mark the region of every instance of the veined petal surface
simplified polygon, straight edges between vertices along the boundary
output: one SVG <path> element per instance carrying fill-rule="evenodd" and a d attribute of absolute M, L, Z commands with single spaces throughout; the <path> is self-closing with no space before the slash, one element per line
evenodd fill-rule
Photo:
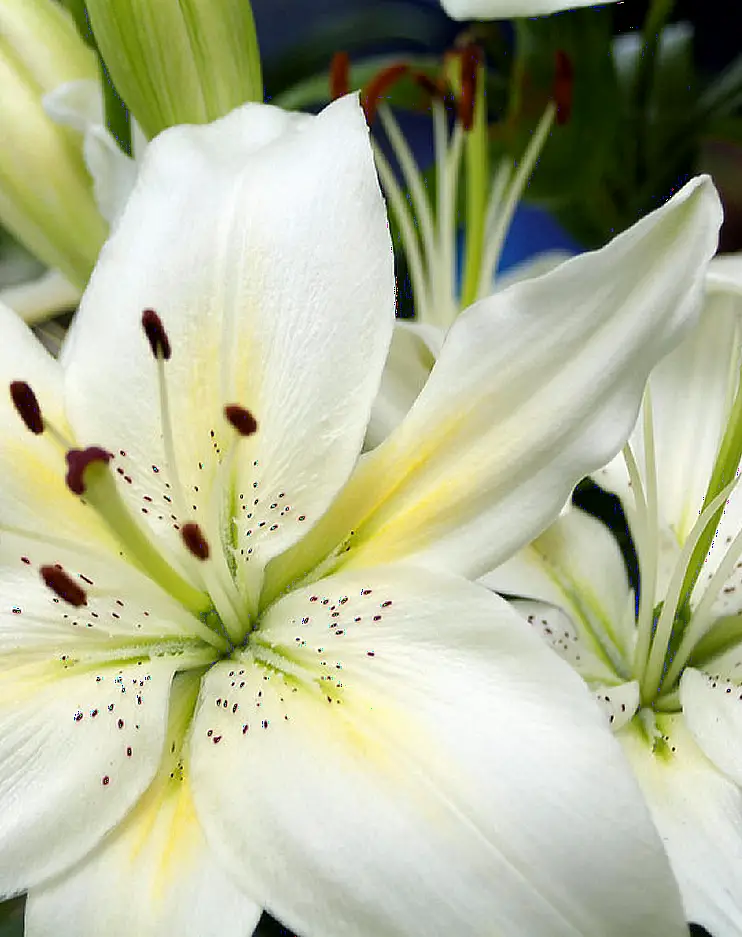
<path fill-rule="evenodd" d="M 174 683 L 165 753 L 157 777 L 120 827 L 104 840 L 97 850 L 71 871 L 31 891 L 26 902 L 25 937 L 46 937 L 51 933 L 63 937 L 128 937 L 133 931 L 140 937 L 205 937 L 214 933 L 222 937 L 250 937 L 262 911 L 230 880 L 205 841 L 193 807 L 186 758 L 183 748 L 184 732 L 198 689 L 198 676 L 180 675 Z"/>
<path fill-rule="evenodd" d="M 298 933 L 329 935 L 480 935 L 486 933 L 560 935 L 679 935 L 685 932 L 678 897 L 660 844 L 618 747 L 579 677 L 538 640 L 500 598 L 461 579 L 398 566 L 337 574 L 284 597 L 269 610 L 240 658 L 215 665 L 205 677 L 193 730 L 192 767 L 194 801 L 209 842 L 251 896 Z"/>
<path fill-rule="evenodd" d="M 559 511 L 579 478 L 605 464 L 615 454 L 633 427 L 648 373 L 693 321 L 701 301 L 705 271 L 716 245 L 720 213 L 718 197 L 709 178 L 697 178 L 668 202 L 599 251 L 574 257 L 549 274 L 514 286 L 468 308 L 452 326 L 431 376 L 406 419 L 382 445 L 366 455 L 338 500 L 293 556 L 283 558 L 269 574 L 268 596 L 275 593 L 339 543 L 340 562 L 366 566 L 411 556 L 427 565 L 476 577 L 488 572 L 539 533 Z"/>
<path fill-rule="evenodd" d="M 122 454 L 119 466 L 133 481 L 121 490 L 138 515 L 145 495 L 160 504 L 166 482 L 182 493 L 173 515 L 189 517 L 238 550 L 249 583 L 253 568 L 259 578 L 261 563 L 290 546 L 314 523 L 346 479 L 359 453 L 395 320 L 391 242 L 363 115 L 355 96 L 331 104 L 320 116 L 292 115 L 265 105 L 247 105 L 209 126 L 169 129 L 148 146 L 133 194 L 115 232 L 104 249 L 63 353 L 69 416 L 81 438 Z M 158 402 L 157 370 L 141 327 L 142 312 L 151 307 L 162 317 L 173 351 L 164 371 L 170 402 L 170 426 L 163 427 Z M 246 406 L 258 422 L 257 433 L 241 442 L 234 458 L 215 479 L 237 436 L 223 415 L 225 404 Z M 146 519 L 165 543 L 178 541 L 170 513 L 150 511 Z M 234 512 L 238 503 L 244 512 L 234 530 L 216 529 L 207 518 Z M 175 466 L 168 466 L 162 431 L 172 433 Z M 101 393 L 113 373 L 126 394 Z M 234 503 L 213 505 L 226 486 Z"/>
<path fill-rule="evenodd" d="M 0 896 L 7 896 L 30 887 L 66 869 L 89 852 L 122 819 L 148 786 L 158 769 L 165 737 L 169 689 L 177 658 L 138 658 L 79 664 L 72 656 L 60 655 L 56 660 L 16 655 L 11 666 L 6 660 L 0 678 L 0 795 L 3 805 L 0 827 L 3 855 Z"/>
<path fill-rule="evenodd" d="M 715 937 L 740 937 L 742 933 L 742 889 L 739 872 L 742 861 L 742 790 L 706 758 L 689 731 L 682 715 L 657 716 L 660 737 L 655 752 L 635 724 L 619 733 L 619 738 L 639 781 L 666 849 L 681 891 L 687 919 L 704 927 Z"/>

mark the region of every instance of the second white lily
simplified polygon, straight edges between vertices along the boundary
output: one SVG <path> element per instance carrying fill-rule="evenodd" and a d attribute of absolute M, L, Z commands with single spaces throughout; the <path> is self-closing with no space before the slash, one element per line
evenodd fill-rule
<path fill-rule="evenodd" d="M 626 452 L 594 477 L 621 497 L 638 552 L 640 600 L 637 610 L 618 545 L 600 522 L 573 508 L 522 553 L 486 578 L 493 588 L 532 599 L 515 603 L 535 628 L 589 683 L 631 760 L 667 849 L 682 890 L 687 916 L 719 937 L 742 935 L 742 498 L 737 484 L 742 410 L 739 381 L 742 358 L 742 281 L 737 257 L 712 262 L 707 304 L 700 325 L 652 375 L 640 419 Z"/>

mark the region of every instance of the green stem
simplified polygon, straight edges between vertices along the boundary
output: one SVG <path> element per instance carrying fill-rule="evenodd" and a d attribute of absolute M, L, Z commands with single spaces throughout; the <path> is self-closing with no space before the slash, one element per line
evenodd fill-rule
<path fill-rule="evenodd" d="M 635 181 L 640 184 L 646 175 L 647 168 L 646 164 L 647 158 L 646 146 L 647 126 L 649 119 L 650 99 L 656 64 L 656 58 L 660 43 L 662 31 L 673 10 L 675 0 L 652 0 L 642 29 L 643 47 L 637 70 L 634 96 L 637 118 L 636 168 Z"/>
<path fill-rule="evenodd" d="M 724 434 L 704 498 L 701 512 L 735 479 L 742 455 L 742 368 L 740 368 L 740 380 Z M 715 514 L 712 521 L 699 539 L 691 556 L 681 590 L 678 613 L 684 612 L 690 619 L 689 610 L 691 594 L 702 569 L 724 509 L 723 504 Z"/>
<path fill-rule="evenodd" d="M 72 17 L 81 36 L 87 44 L 93 48 L 97 47 L 88 16 L 85 0 L 61 0 L 62 4 L 67 10 Z"/>
<path fill-rule="evenodd" d="M 99 60 L 101 71 L 101 81 L 103 89 L 106 126 L 123 152 L 128 156 L 132 156 L 130 115 L 128 109 L 116 89 L 105 62 L 99 52 Z"/>
<path fill-rule="evenodd" d="M 473 125 L 466 138 L 466 193 L 467 203 L 465 248 L 466 252 L 461 297 L 461 309 L 466 308 L 477 299 L 484 250 L 488 193 L 488 171 L 489 167 L 488 134 L 485 87 L 486 83 L 485 67 L 480 64 L 477 69 L 476 94 Z"/>

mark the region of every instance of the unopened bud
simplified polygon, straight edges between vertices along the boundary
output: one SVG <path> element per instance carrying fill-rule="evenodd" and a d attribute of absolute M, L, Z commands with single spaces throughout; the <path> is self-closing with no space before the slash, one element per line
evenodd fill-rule
<path fill-rule="evenodd" d="M 83 135 L 57 125 L 44 111 L 43 97 L 67 82 L 98 79 L 96 56 L 81 38 L 70 16 L 54 0 L 0 0 L 0 125 L 4 129 L 0 153 L 0 222 L 32 253 L 47 266 L 58 269 L 75 287 L 84 287 L 107 233 L 107 226 L 95 204 L 92 181 L 83 161 Z"/>
<path fill-rule="evenodd" d="M 173 125 L 187 123 L 203 124 L 223 116 L 242 103 L 263 100 L 262 76 L 255 25 L 249 0 L 87 0 L 87 8 L 96 41 L 119 93 L 148 138 Z"/>

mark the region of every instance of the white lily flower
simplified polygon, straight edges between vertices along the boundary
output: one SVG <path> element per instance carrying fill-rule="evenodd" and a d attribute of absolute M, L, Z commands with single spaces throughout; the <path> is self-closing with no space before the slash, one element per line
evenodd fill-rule
<path fill-rule="evenodd" d="M 599 5 L 595 0 L 549 0 L 441 0 L 441 4 L 448 15 L 454 19 L 461 20 L 473 19 L 478 20 L 504 19 L 548 15 L 561 11 L 583 7 Z M 600 0 L 601 5 L 613 0 Z"/>
<path fill-rule="evenodd" d="M 0 547 L 0 894 L 27 890 L 27 937 L 181 933 L 243 937 L 265 907 L 301 935 L 511 934 L 672 937 L 685 931 L 676 887 L 634 780 L 578 677 L 529 632 L 504 601 L 460 577 L 509 554 L 555 516 L 576 479 L 616 452 L 632 427 L 647 373 L 693 316 L 720 220 L 718 200 L 709 180 L 695 180 L 664 207 L 602 250 L 472 308 L 457 321 L 414 411 L 385 444 L 356 465 L 394 322 L 394 262 L 362 110 L 346 97 L 315 118 L 250 104 L 212 125 L 166 130 L 148 149 L 132 196 L 92 276 L 60 361 L 50 358 L 9 310 L 1 310 L 0 370 L 12 393 L 0 406 L 3 433 Z M 501 358 L 488 354 L 495 334 Z"/>
<path fill-rule="evenodd" d="M 718 937 L 739 937 L 742 932 L 742 514 L 740 488 L 729 485 L 707 504 L 704 499 L 713 473 L 722 465 L 739 418 L 739 375 L 742 362 L 742 279 L 739 275 L 739 257 L 725 257 L 711 262 L 705 311 L 697 328 L 652 374 L 642 414 L 624 455 L 594 477 L 621 497 L 638 552 L 641 601 L 637 610 L 618 546 L 603 524 L 576 509 L 568 512 L 530 546 L 485 579 L 493 589 L 530 598 L 515 604 L 556 651 L 573 665 L 592 688 L 629 756 L 666 846 L 683 895 L 686 915 Z M 736 458 L 728 469 L 729 479 L 739 475 Z M 695 563 L 700 572 L 696 580 L 687 578 Z M 716 530 L 716 511 L 725 509 Z"/>

